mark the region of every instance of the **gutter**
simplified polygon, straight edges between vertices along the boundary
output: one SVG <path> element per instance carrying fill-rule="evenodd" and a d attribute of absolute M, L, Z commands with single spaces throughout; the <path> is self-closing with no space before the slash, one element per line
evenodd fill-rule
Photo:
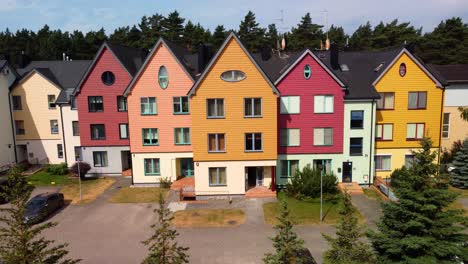
<path fill-rule="evenodd" d="M 375 124 L 374 123 L 375 118 L 374 107 L 375 103 L 375 99 L 372 100 L 371 120 L 371 134 L 370 145 L 370 149 L 369 156 L 370 154 L 369 161 L 369 180 L 368 185 L 370 188 L 371 184 L 371 175 L 372 177 L 372 183 L 374 178 L 374 176 L 373 178 L 372 167 L 373 153 L 372 151 L 374 147 L 373 144 L 375 141 L 375 137 L 373 136 Z"/>
<path fill-rule="evenodd" d="M 63 119 L 62 104 L 59 105 L 60 109 L 60 114 L 62 130 L 63 145 L 63 149 L 64 153 L 65 163 L 67 163 L 67 167 L 68 165 L 67 156 L 65 134 Z"/>
<path fill-rule="evenodd" d="M 16 135 L 14 119 L 12 109 L 11 95 L 10 97 L 11 90 L 10 92 L 9 90 L 8 95 L 9 108 L 11 125 L 12 130 L 13 142 L 14 154 L 15 158 L 15 162 L 17 165 L 18 161 L 17 157 L 16 140 Z"/>

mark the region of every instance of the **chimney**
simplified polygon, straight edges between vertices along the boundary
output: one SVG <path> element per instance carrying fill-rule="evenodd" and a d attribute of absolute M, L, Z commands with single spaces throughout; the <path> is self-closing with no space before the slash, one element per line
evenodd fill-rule
<path fill-rule="evenodd" d="M 263 61 L 266 61 L 270 59 L 271 58 L 271 54 L 270 49 L 269 47 L 263 47 L 261 50 L 261 57 Z"/>
<path fill-rule="evenodd" d="M 336 43 L 332 43 L 330 46 L 330 61 L 331 67 L 335 70 L 336 70 L 340 69 L 339 58 L 339 51 L 338 46 Z"/>
<path fill-rule="evenodd" d="M 207 43 L 203 44 L 200 44 L 198 50 L 198 71 L 201 72 L 203 71 L 209 62 L 212 56 L 213 56 L 212 51 L 212 45 L 210 44 L 205 44 Z"/>
<path fill-rule="evenodd" d="M 22 68 L 26 67 L 29 63 L 30 61 L 29 57 L 25 54 L 24 55 L 24 51 L 22 51 L 21 54 L 17 55 L 17 58 L 16 63 L 17 61 L 18 68 Z"/>

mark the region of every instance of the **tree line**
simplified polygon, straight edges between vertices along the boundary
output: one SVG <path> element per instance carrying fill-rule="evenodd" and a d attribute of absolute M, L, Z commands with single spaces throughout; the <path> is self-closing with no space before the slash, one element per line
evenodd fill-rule
<path fill-rule="evenodd" d="M 429 63 L 442 64 L 468 63 L 468 25 L 459 17 L 450 18 L 440 22 L 431 32 L 423 33 L 421 28 L 416 28 L 408 22 L 401 22 L 396 19 L 388 23 L 381 22 L 374 26 L 369 22 L 360 26 L 350 35 L 346 34 L 342 26 L 331 25 L 327 31 L 323 25 L 313 23 L 310 14 L 306 13 L 295 26 L 286 32 L 279 32 L 275 23 L 264 28 L 259 25 L 253 12 L 249 11 L 241 22 L 238 29 L 227 30 L 223 25 L 218 25 L 213 32 L 199 24 L 181 17 L 177 11 L 173 11 L 166 16 L 157 13 L 151 16 L 143 16 L 137 25 L 119 27 L 108 35 L 103 28 L 96 31 L 83 32 L 78 30 L 72 32 L 51 29 L 47 24 L 36 32 L 28 29 L 22 29 L 12 33 L 8 28 L 0 33 L 0 54 L 14 63 L 18 54 L 25 54 L 34 60 L 51 60 L 62 59 L 62 54 L 66 53 L 71 59 L 92 59 L 102 43 L 105 41 L 137 48 L 150 49 L 161 36 L 188 49 L 192 52 L 197 52 L 198 44 L 203 43 L 212 43 L 215 49 L 221 45 L 229 31 L 235 31 L 249 50 L 256 53 L 265 48 L 276 48 L 280 40 L 285 37 L 288 51 L 299 51 L 305 48 L 319 48 L 328 36 L 331 41 L 339 45 L 340 49 L 353 51 L 366 50 L 379 50 L 399 47 L 405 44 L 412 45 L 417 55 Z"/>

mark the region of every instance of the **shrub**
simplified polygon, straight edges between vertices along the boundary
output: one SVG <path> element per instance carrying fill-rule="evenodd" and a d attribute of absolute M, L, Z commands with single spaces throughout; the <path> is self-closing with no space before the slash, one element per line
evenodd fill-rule
<path fill-rule="evenodd" d="M 20 173 L 26 171 L 28 168 L 29 167 L 28 164 L 22 163 L 18 164 L 15 165 L 16 170 Z"/>
<path fill-rule="evenodd" d="M 294 197 L 298 199 L 316 198 L 320 196 L 320 186 L 321 176 L 322 172 L 311 168 L 309 164 L 301 170 L 298 170 L 291 180 L 286 186 L 286 194 L 291 197 Z M 323 195 L 334 195 L 338 193 L 337 183 L 337 179 L 335 175 L 331 174 L 326 174 L 322 176 Z"/>
<path fill-rule="evenodd" d="M 50 164 L 45 167 L 45 171 L 49 173 L 49 174 L 56 175 L 67 175 L 69 171 L 66 163 L 62 163 L 60 164 L 54 165 Z"/>
<path fill-rule="evenodd" d="M 80 162 L 78 163 L 74 163 L 70 170 L 73 174 L 82 178 L 86 177 L 85 176 L 91 168 L 91 167 L 88 163 L 84 162 Z M 80 175 L 78 175 L 78 174 L 78 165 L 79 163 Z"/>
<path fill-rule="evenodd" d="M 171 181 L 169 177 L 164 177 L 160 179 L 160 187 L 163 188 L 170 188 L 171 184 Z"/>

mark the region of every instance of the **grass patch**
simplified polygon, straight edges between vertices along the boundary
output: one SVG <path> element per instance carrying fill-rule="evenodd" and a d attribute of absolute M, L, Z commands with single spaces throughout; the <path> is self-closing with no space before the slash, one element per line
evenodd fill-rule
<path fill-rule="evenodd" d="M 67 175 L 53 175 L 43 170 L 41 170 L 27 177 L 27 180 L 29 184 L 36 186 L 61 186 L 66 185 L 72 182 L 72 178 Z"/>
<path fill-rule="evenodd" d="M 239 209 L 192 209 L 190 210 L 178 211 L 174 213 L 174 218 L 172 222 L 175 226 L 180 227 L 229 227 L 238 226 L 244 223 L 246 218 L 244 212 Z"/>
<path fill-rule="evenodd" d="M 298 225 L 305 225 L 320 224 L 320 200 L 319 198 L 308 201 L 303 201 L 288 197 L 283 193 L 278 193 L 278 200 L 284 200 L 287 202 L 290 213 L 291 220 Z M 335 224 L 337 221 L 339 216 L 338 212 L 341 203 L 339 202 L 323 201 L 323 223 L 330 224 Z M 276 217 L 278 216 L 280 207 L 280 202 L 265 203 L 263 207 L 265 222 L 271 225 L 274 225 L 278 223 Z M 359 213 L 358 217 L 360 222 L 364 221 L 363 216 Z"/>
<path fill-rule="evenodd" d="M 382 196 L 373 188 L 363 188 L 364 195 L 365 195 L 370 199 L 375 200 L 382 201 Z"/>
<path fill-rule="evenodd" d="M 468 189 L 462 189 L 456 188 L 452 186 L 449 186 L 449 190 L 454 191 L 452 192 L 456 192 L 460 194 L 458 197 L 459 198 L 468 198 Z"/>
<path fill-rule="evenodd" d="M 169 189 L 150 187 L 141 187 L 135 188 L 125 187 L 122 188 L 109 199 L 109 202 L 116 203 L 153 203 L 159 201 L 159 194 L 162 193 L 165 197 Z"/>
<path fill-rule="evenodd" d="M 103 177 L 103 178 L 92 179 L 82 180 L 82 203 L 88 203 L 94 200 L 113 184 L 116 179 Z M 79 204 L 80 195 L 79 192 L 79 183 L 78 179 L 72 179 L 70 183 L 64 186 L 61 190 L 64 195 L 65 200 L 70 201 L 71 204 Z"/>

